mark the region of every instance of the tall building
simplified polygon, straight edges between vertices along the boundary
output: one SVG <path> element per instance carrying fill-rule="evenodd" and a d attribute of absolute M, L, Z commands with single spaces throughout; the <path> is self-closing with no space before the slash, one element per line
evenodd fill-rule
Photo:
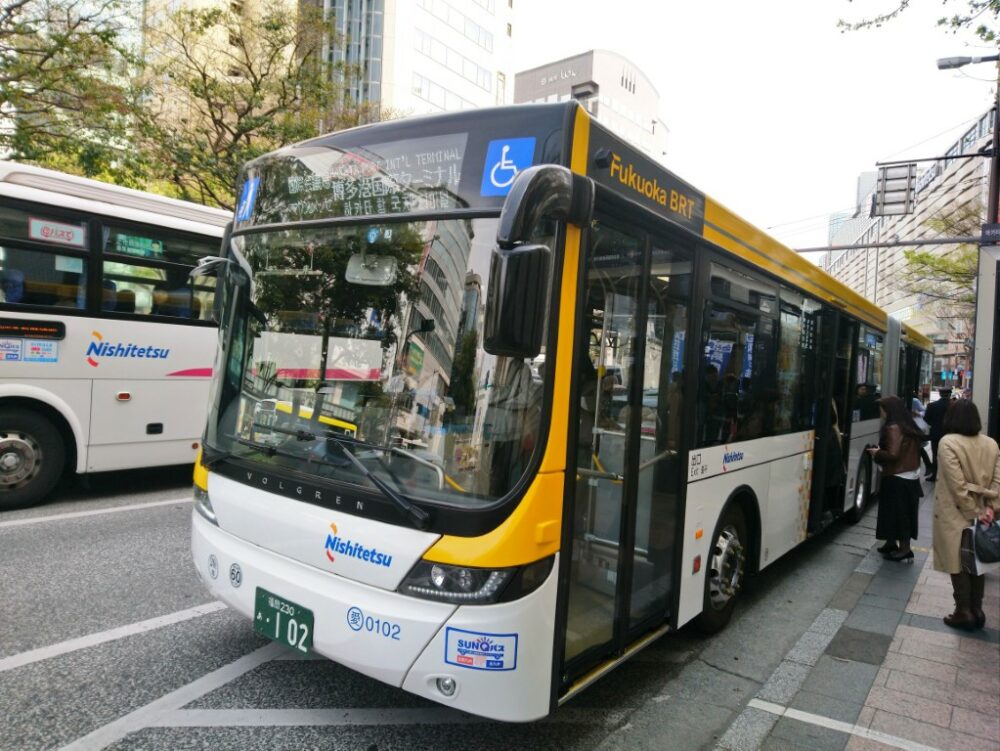
<path fill-rule="evenodd" d="M 645 74 L 625 57 L 607 50 L 592 50 L 585 53 L 517 73 L 515 79 L 514 102 L 519 103 L 564 101 L 574 97 L 600 122 L 656 160 L 663 161 L 667 146 L 667 127 L 659 116 L 660 96 Z"/>
<path fill-rule="evenodd" d="M 989 160 L 982 157 L 980 150 L 991 143 L 993 123 L 993 110 L 983 114 L 946 152 L 947 159 L 933 162 L 918 176 L 913 214 L 885 217 L 870 217 L 875 187 L 872 172 L 859 177 L 858 204 L 852 218 L 832 217 L 838 228 L 831 235 L 831 245 L 858 245 L 928 239 L 941 236 L 942 232 L 929 225 L 932 220 L 949 214 L 954 215 L 964 210 L 983 211 L 986 201 Z M 934 386 L 964 387 L 968 385 L 965 377 L 971 365 L 971 341 L 973 333 L 967 321 L 937 316 L 933 302 L 907 291 L 903 283 L 906 272 L 905 251 L 921 249 L 944 255 L 955 252 L 956 245 L 904 246 L 882 248 L 864 247 L 827 253 L 821 264 L 828 272 L 884 309 L 893 317 L 911 324 L 936 340 L 934 363 Z M 953 158 L 971 154 L 969 158 Z"/>
<path fill-rule="evenodd" d="M 512 79 L 514 19 L 513 0 L 324 0 L 327 16 L 334 22 L 335 38 L 331 41 L 327 57 L 329 62 L 358 75 L 350 75 L 345 82 L 353 99 L 359 102 L 377 102 L 383 111 L 399 115 L 420 114 L 510 103 L 513 91 L 508 82 Z"/>

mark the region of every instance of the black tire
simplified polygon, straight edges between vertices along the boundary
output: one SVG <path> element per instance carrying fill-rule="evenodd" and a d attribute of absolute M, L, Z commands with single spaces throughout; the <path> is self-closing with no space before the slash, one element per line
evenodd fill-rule
<path fill-rule="evenodd" d="M 705 562 L 705 585 L 702 611 L 696 620 L 696 627 L 702 634 L 711 635 L 721 631 L 731 619 L 739 592 L 745 579 L 748 544 L 747 526 L 743 510 L 735 503 L 730 503 L 725 509 L 714 532 L 708 558 Z"/>
<path fill-rule="evenodd" d="M 58 483 L 64 470 L 66 453 L 62 438 L 58 430 L 48 418 L 30 410 L 11 408 L 0 409 L 0 511 L 29 506 L 40 502 Z"/>
<path fill-rule="evenodd" d="M 871 495 L 871 466 L 870 461 L 865 455 L 858 467 L 854 492 L 854 501 L 850 509 L 845 512 L 844 517 L 848 523 L 855 524 L 861 519 L 870 501 Z"/>

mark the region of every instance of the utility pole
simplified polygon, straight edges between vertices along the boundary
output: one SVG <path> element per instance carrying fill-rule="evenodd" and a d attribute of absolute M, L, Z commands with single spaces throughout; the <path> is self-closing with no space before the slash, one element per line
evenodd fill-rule
<path fill-rule="evenodd" d="M 987 434 L 1000 441 L 1000 328 L 996 324 L 997 310 L 1000 300 L 1000 246 L 981 242 L 978 266 L 975 341 L 973 368 L 973 400 L 979 409 Z M 989 176 L 989 188 L 985 230 L 995 238 L 1000 217 L 1000 54 L 982 57 L 956 57 L 939 59 L 936 66 L 940 69 L 960 68 L 967 64 L 986 62 L 997 62 L 997 78 L 992 131 L 992 147 Z"/>

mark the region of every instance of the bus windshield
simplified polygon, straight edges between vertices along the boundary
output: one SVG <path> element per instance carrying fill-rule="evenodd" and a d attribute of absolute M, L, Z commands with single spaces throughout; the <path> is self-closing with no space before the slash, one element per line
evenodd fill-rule
<path fill-rule="evenodd" d="M 235 236 L 233 246 L 248 261 L 253 280 L 232 284 L 221 326 L 226 349 L 222 383 L 216 390 L 209 419 L 208 447 L 275 472 L 288 470 L 318 478 L 372 487 L 371 473 L 402 496 L 466 507 L 483 506 L 510 492 L 525 471 L 536 448 L 542 402 L 544 349 L 538 358 L 527 360 L 489 355 L 482 347 L 485 300 L 497 219 L 483 218 L 293 228 Z M 230 275 L 241 275 L 238 264 L 230 264 Z"/>

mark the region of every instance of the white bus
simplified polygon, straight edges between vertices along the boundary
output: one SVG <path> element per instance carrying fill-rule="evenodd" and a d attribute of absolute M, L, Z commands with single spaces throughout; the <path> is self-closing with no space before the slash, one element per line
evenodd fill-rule
<path fill-rule="evenodd" d="M 879 441 L 878 395 L 908 395 L 928 381 L 931 342 L 620 140 L 574 102 L 468 111 L 375 124 L 284 148 L 245 165 L 233 231 L 220 268 L 220 346 L 203 452 L 195 470 L 192 555 L 210 591 L 253 622 L 256 631 L 301 652 L 313 652 L 406 691 L 477 715 L 513 721 L 541 718 L 661 635 L 693 621 L 710 633 L 729 621 L 744 581 L 841 517 L 859 518 L 880 478 L 864 449 Z"/>
<path fill-rule="evenodd" d="M 0 161 L 0 510 L 29 505 L 45 498 L 68 468 L 82 473 L 192 462 L 200 445 L 217 336 L 212 314 L 214 279 L 189 279 L 189 272 L 199 258 L 216 254 L 231 213 L 22 164 Z"/>

